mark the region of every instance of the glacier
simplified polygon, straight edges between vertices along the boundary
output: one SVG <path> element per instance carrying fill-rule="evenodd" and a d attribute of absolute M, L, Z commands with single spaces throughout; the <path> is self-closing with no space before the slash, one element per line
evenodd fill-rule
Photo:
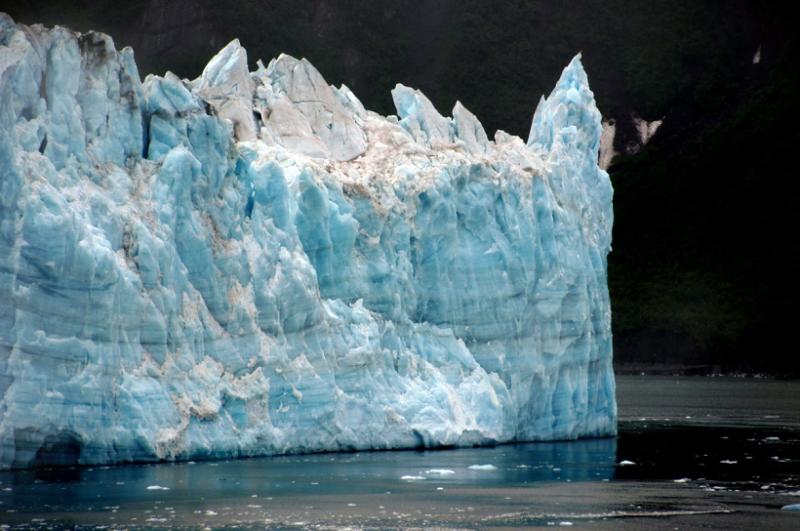
<path fill-rule="evenodd" d="M 331 87 L 308 61 L 283 55 L 250 71 L 246 50 L 235 40 L 218 53 L 195 80 L 149 75 L 142 82 L 130 47 L 118 51 L 109 35 L 19 24 L 0 13 L 0 468 L 251 456 L 298 452 L 474 445 L 615 435 L 616 411 L 606 259 L 611 243 L 613 192 L 607 173 L 597 166 L 602 121 L 578 55 L 565 69 L 549 97 L 540 99 L 527 142 L 499 130 L 490 140 L 478 119 L 459 102 L 445 118 L 421 92 L 399 84 L 391 93 L 398 115 L 384 117 L 366 109 L 347 86 Z"/>

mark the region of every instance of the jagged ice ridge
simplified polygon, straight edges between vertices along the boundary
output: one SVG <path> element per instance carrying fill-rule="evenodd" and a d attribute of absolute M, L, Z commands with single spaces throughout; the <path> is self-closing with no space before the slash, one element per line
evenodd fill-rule
<path fill-rule="evenodd" d="M 617 431 L 606 264 L 612 225 L 612 187 L 597 163 L 601 119 L 578 56 L 567 66 L 551 95 L 537 105 L 528 142 L 499 130 L 492 142 L 475 116 L 457 102 L 450 117 L 442 117 L 423 93 L 398 84 L 392 92 L 398 115 L 386 117 L 367 111 L 347 87 L 330 87 L 309 62 L 283 55 L 250 73 L 245 50 L 234 40 L 212 59 L 199 78 L 189 82 L 169 73 L 140 80 L 131 48 L 118 51 L 107 35 L 20 25 L 0 13 L 0 467 L 246 456 L 291 452 L 468 445 L 612 435 Z"/>

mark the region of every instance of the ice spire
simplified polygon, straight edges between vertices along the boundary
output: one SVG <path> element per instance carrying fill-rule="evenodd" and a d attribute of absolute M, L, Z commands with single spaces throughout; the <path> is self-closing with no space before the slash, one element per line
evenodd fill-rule
<path fill-rule="evenodd" d="M 596 106 L 593 94 L 589 87 L 588 78 L 581 62 L 581 55 L 579 52 L 563 71 L 559 80 L 549 97 L 540 99 L 534 114 L 528 141 L 528 146 L 536 146 L 546 151 L 551 151 L 555 142 L 569 143 L 579 152 L 592 159 L 596 159 L 602 130 L 600 113 Z"/>
<path fill-rule="evenodd" d="M 256 128 L 253 118 L 252 98 L 253 84 L 249 74 L 246 50 L 240 44 L 238 39 L 234 39 L 217 54 L 211 60 L 205 68 L 200 78 L 195 81 L 197 88 L 197 93 L 212 105 L 221 117 L 229 119 L 233 123 L 236 138 L 240 140 L 253 140 L 256 136 Z"/>
<path fill-rule="evenodd" d="M 402 126 L 411 133 L 418 142 L 429 144 L 434 141 L 453 142 L 453 133 L 450 121 L 439 114 L 432 103 L 422 92 L 398 83 L 391 93 Z"/>

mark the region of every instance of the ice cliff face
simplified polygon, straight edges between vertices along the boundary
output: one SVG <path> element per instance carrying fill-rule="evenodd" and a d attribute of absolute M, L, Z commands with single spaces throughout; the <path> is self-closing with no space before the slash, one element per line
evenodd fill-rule
<path fill-rule="evenodd" d="M 117 51 L 108 35 L 18 25 L 0 14 L 0 466 L 240 456 L 304 451 L 458 445 L 610 435 L 617 429 L 605 260 L 610 247 L 612 191 L 607 174 L 596 166 L 601 124 L 579 57 L 570 62 L 550 97 L 539 102 L 528 141 L 499 132 L 491 142 L 476 117 L 457 102 L 450 118 L 442 117 L 423 94 L 399 84 L 392 93 L 399 116 L 383 117 L 366 110 L 346 87 L 331 88 L 308 61 L 282 56 L 250 73 L 245 50 L 235 41 L 226 46 L 194 81 L 149 75 L 142 84 L 130 49 Z"/>

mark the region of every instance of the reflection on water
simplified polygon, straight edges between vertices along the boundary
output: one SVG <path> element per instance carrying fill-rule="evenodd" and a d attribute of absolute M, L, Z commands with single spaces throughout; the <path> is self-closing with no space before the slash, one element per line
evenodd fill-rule
<path fill-rule="evenodd" d="M 711 377 L 625 376 L 617 376 L 617 396 L 620 420 L 624 425 L 628 422 L 656 425 L 672 425 L 706 427 L 720 427 L 765 428 L 800 431 L 800 380 L 776 380 L 757 378 Z"/>
<path fill-rule="evenodd" d="M 707 488 L 793 493 L 800 489 L 800 381 L 721 377 L 712 378 L 704 377 L 631 376 L 618 378 L 618 400 L 620 414 L 618 460 L 631 460 L 638 465 L 618 468 L 615 478 L 627 480 L 670 480 L 688 478 Z"/>
<path fill-rule="evenodd" d="M 647 425 L 624 424 L 619 438 L 618 459 L 635 462 L 637 466 L 621 466 L 616 469 L 615 479 L 630 480 L 671 480 L 680 479 L 699 480 L 717 487 L 776 492 L 794 492 L 800 490 L 800 461 L 798 451 L 800 447 L 800 432 L 759 428 L 744 428 Z"/>
<path fill-rule="evenodd" d="M 264 497 L 284 497 L 300 495 L 363 494 L 379 491 L 390 491 L 397 494 L 435 485 L 445 487 L 479 484 L 486 486 L 513 486 L 545 481 L 596 481 L 613 478 L 616 460 L 616 438 L 564 442 L 505 445 L 496 447 L 425 451 L 372 452 L 302 455 L 226 461 L 129 466 L 26 470 L 1 473 L 2 486 L 13 490 L 3 492 L 3 503 L 22 511 L 84 511 L 99 504 L 113 506 L 157 499 L 165 503 L 183 500 L 188 496 L 196 499 Z M 474 465 L 493 465 L 472 470 Z"/>

